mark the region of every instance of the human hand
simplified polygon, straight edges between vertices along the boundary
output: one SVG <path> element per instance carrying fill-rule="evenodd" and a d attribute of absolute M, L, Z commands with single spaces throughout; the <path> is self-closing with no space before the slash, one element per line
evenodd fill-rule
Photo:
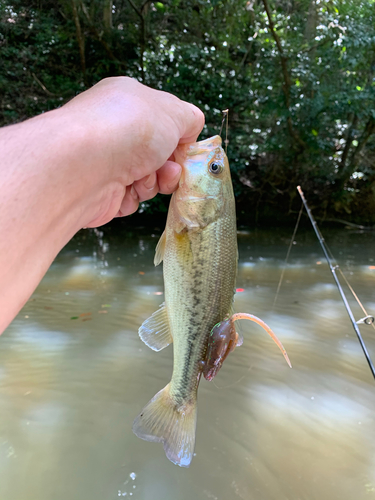
<path fill-rule="evenodd" d="M 204 125 L 204 115 L 198 108 L 170 94 L 149 88 L 130 78 L 124 77 L 115 77 L 103 80 L 87 91 L 79 95 L 59 110 L 71 121 L 82 124 L 82 128 L 87 131 L 87 139 L 83 143 L 82 154 L 78 158 L 80 174 L 87 177 L 91 193 L 86 195 L 90 201 L 86 210 L 87 220 L 83 224 L 87 227 L 94 227 L 104 224 L 116 216 L 128 215 L 136 211 L 140 202 L 153 198 L 157 193 L 170 194 L 177 188 L 182 168 L 174 160 L 173 154 L 178 144 L 195 142 Z"/>
<path fill-rule="evenodd" d="M 0 235 L 7 245 L 0 245 L 0 334 L 18 312 L 40 281 L 58 252 L 81 228 L 99 226 L 106 223 L 116 216 L 128 215 L 136 210 L 140 201 L 150 199 L 158 193 L 170 193 L 177 187 L 181 168 L 173 159 L 173 153 L 179 143 L 195 141 L 203 126 L 204 118 L 199 109 L 169 94 L 148 88 L 129 78 L 117 77 L 103 80 L 89 90 L 84 92 L 59 109 L 44 113 L 24 122 L 0 129 Z"/>

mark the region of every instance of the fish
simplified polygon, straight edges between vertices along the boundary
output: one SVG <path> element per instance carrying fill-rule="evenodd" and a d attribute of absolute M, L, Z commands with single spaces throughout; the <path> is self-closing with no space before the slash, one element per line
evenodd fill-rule
<path fill-rule="evenodd" d="M 170 383 L 155 395 L 134 420 L 133 431 L 137 436 L 147 441 L 162 442 L 167 458 L 173 463 L 182 467 L 189 467 L 194 452 L 197 411 L 197 391 L 202 373 L 209 335 L 214 326 L 232 313 L 238 259 L 236 225 L 235 202 L 228 159 L 221 145 L 221 136 L 215 136 L 198 142 L 179 146 L 175 152 L 175 160 L 183 167 L 178 188 L 172 196 L 168 212 L 166 227 L 156 247 L 154 264 L 158 266 L 163 260 L 163 271 L 165 294 L 165 301 L 155 313 L 143 323 L 139 330 L 139 335 L 143 342 L 154 350 L 159 351 L 173 342 L 173 371 Z"/>
<path fill-rule="evenodd" d="M 139 328 L 139 336 L 145 344 L 157 352 L 173 343 L 173 370 L 171 381 L 150 400 L 133 422 L 133 431 L 139 438 L 153 442 L 162 442 L 167 458 L 173 463 L 182 467 L 189 467 L 194 453 L 197 412 L 197 392 L 202 374 L 208 380 L 213 380 L 231 350 L 242 344 L 242 337 L 234 330 L 234 322 L 239 319 L 248 319 L 261 325 L 271 336 L 280 348 L 290 366 L 289 359 L 283 346 L 269 327 L 257 317 L 246 313 L 234 313 L 233 307 L 238 257 L 235 202 L 228 159 L 221 145 L 220 135 L 198 142 L 179 146 L 175 152 L 175 160 L 183 167 L 178 188 L 171 198 L 165 229 L 156 247 L 154 264 L 159 265 L 163 260 L 163 269 L 165 301 Z"/>

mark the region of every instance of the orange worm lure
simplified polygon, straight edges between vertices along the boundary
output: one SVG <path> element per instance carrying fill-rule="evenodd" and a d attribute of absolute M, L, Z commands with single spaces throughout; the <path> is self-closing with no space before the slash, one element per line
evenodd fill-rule
<path fill-rule="evenodd" d="M 235 347 L 242 345 L 243 340 L 236 331 L 234 326 L 234 322 L 241 319 L 251 320 L 261 326 L 272 338 L 282 352 L 289 366 L 292 367 L 286 351 L 283 345 L 271 328 L 263 321 L 259 318 L 251 314 L 245 313 L 235 313 L 229 318 L 215 325 L 212 330 L 209 337 L 206 356 L 203 367 L 203 374 L 206 379 L 210 381 L 215 377 L 229 353 L 233 351 Z"/>

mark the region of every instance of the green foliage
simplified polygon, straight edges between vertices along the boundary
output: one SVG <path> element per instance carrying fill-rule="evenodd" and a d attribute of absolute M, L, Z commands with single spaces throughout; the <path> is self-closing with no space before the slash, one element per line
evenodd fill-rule
<path fill-rule="evenodd" d="M 218 134 L 224 109 L 229 108 L 229 153 L 240 217 L 245 224 L 264 216 L 281 219 L 300 206 L 295 187 L 301 183 L 312 207 L 322 215 L 356 218 L 368 223 L 375 221 L 375 128 L 374 89 L 375 59 L 374 2 L 367 0 L 184 0 L 153 2 L 134 0 L 91 0 L 29 1 L 14 0 L 0 4 L 0 93 L 1 125 L 13 123 L 61 105 L 78 93 L 106 76 L 126 75 L 134 77 L 153 87 L 171 92 L 200 106 L 207 116 L 203 136 Z M 167 202 L 162 198 L 143 205 L 143 210 L 157 212 L 164 210 Z"/>

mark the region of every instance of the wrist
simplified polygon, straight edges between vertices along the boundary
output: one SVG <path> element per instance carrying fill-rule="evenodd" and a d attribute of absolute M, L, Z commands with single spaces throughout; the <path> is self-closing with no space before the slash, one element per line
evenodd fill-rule
<path fill-rule="evenodd" d="M 98 109 L 85 102 L 80 102 L 78 106 L 74 106 L 74 100 L 55 112 L 56 122 L 65 130 L 61 148 L 67 156 L 65 165 L 68 171 L 67 176 L 74 180 L 70 193 L 71 199 L 79 213 L 77 220 L 79 227 L 95 227 L 106 223 L 116 216 L 127 188 L 134 182 L 134 172 L 137 168 L 130 169 L 138 164 L 130 152 L 134 147 L 137 126 L 133 114 L 129 113 L 129 118 L 121 117 L 121 125 L 113 115 L 109 117 Z"/>
<path fill-rule="evenodd" d="M 103 127 L 86 117 L 85 121 L 76 113 L 67 108 L 63 107 L 51 113 L 52 129 L 57 130 L 57 141 L 56 150 L 59 154 L 52 158 L 50 164 L 51 174 L 61 186 L 60 192 L 63 196 L 63 214 L 70 220 L 66 223 L 71 227 L 72 233 L 70 237 L 83 227 L 100 225 L 106 223 L 114 216 L 105 218 L 105 214 L 110 211 L 113 200 L 124 195 L 126 182 L 130 182 L 122 176 L 117 175 L 113 164 L 113 159 L 107 150 L 110 139 L 103 134 Z"/>
<path fill-rule="evenodd" d="M 59 109 L 43 114 L 28 122 L 30 129 L 38 129 L 39 133 L 36 139 L 36 154 L 40 154 L 40 171 L 36 177 L 35 191 L 43 192 L 49 202 L 50 210 L 49 215 L 57 227 L 61 226 L 61 237 L 66 240 L 64 244 L 80 229 L 84 226 L 87 199 L 95 184 L 100 182 L 94 160 L 96 152 L 87 129 L 77 120 L 63 112 L 63 107 Z M 42 150 L 39 145 L 43 145 Z"/>

